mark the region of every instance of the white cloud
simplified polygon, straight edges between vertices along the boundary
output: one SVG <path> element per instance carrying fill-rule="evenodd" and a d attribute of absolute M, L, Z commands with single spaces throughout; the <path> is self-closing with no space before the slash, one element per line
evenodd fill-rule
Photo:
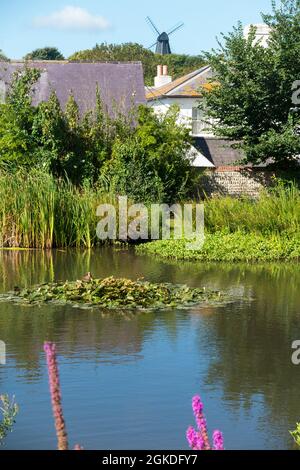
<path fill-rule="evenodd" d="M 72 6 L 65 6 L 62 10 L 54 12 L 47 16 L 36 17 L 33 21 L 33 25 L 38 28 L 48 28 L 66 30 L 84 30 L 88 31 L 93 30 L 104 30 L 109 29 L 110 25 L 107 19 L 101 16 L 93 15 L 83 8 Z"/>

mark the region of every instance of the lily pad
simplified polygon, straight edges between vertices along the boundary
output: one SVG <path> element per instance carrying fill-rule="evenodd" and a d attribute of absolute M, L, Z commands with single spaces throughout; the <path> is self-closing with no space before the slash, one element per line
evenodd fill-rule
<path fill-rule="evenodd" d="M 138 280 L 134 281 L 128 279 L 111 277 L 100 279 L 93 279 L 87 282 L 80 280 L 70 282 L 68 281 L 37 285 L 32 287 L 23 289 L 15 288 L 15 291 L 0 295 L 0 300 L 5 301 L 21 302 L 27 305 L 33 305 L 51 303 L 62 305 L 71 304 L 72 306 L 90 308 L 97 307 L 110 310 L 118 310 L 122 309 L 131 310 L 146 310 L 153 309 L 157 310 L 168 309 L 183 309 L 190 308 L 203 303 L 219 304 L 230 300 L 227 295 L 218 291 L 211 290 L 204 288 L 191 288 L 185 285 L 175 285 L 168 283 L 152 283 Z"/>

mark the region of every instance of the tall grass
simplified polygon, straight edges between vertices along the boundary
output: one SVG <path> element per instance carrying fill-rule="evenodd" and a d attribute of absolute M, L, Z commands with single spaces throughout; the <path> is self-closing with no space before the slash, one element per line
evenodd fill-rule
<path fill-rule="evenodd" d="M 300 233 L 300 192 L 296 184 L 291 183 L 287 185 L 279 185 L 270 192 L 264 191 L 259 199 L 254 201 L 248 198 L 239 199 L 228 197 L 219 197 L 211 199 L 207 199 L 205 203 L 205 227 L 208 232 L 228 231 L 231 232 L 242 231 L 264 235 L 279 234 L 285 233 L 290 234 Z"/>
<path fill-rule="evenodd" d="M 115 197 L 88 185 L 79 189 L 67 180 L 57 180 L 47 173 L 36 170 L 26 172 L 22 170 L 14 173 L 0 172 L 0 246 L 11 247 L 43 248 L 62 247 L 82 247 L 89 248 L 97 244 L 96 229 L 98 221 L 95 210 L 100 203 L 115 203 Z M 238 199 L 227 197 L 220 197 L 205 200 L 205 228 L 207 233 L 224 232 L 243 232 L 266 236 L 283 234 L 300 236 L 300 192 L 296 185 L 290 184 L 286 186 L 280 185 L 270 192 L 264 192 L 259 199 L 254 201 L 246 198 Z"/>
<path fill-rule="evenodd" d="M 57 181 L 49 174 L 39 171 L 34 171 L 27 173 L 19 171 L 15 173 L 0 173 L 0 246 L 13 247 L 41 248 L 64 247 L 84 247 L 89 248 L 97 243 L 96 232 L 97 221 L 96 209 L 99 204 L 112 201 L 112 197 L 90 187 L 79 189 L 67 181 Z"/>

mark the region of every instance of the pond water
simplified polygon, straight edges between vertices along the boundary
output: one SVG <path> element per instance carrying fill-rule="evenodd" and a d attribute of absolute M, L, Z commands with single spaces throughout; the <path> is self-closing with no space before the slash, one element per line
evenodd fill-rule
<path fill-rule="evenodd" d="M 291 364 L 291 343 L 300 338 L 300 265 L 209 265 L 198 263 L 174 263 L 136 255 L 132 251 L 105 249 L 90 251 L 66 251 L 38 252 L 30 251 L 0 252 L 0 288 L 2 293 L 15 287 L 62 279 L 75 280 L 90 270 L 95 277 L 124 276 L 134 279 L 142 276 L 151 281 L 163 281 L 216 288 L 242 295 L 244 299 L 224 306 L 199 308 L 195 311 L 168 311 L 123 317 L 119 315 L 104 316 L 101 312 L 59 306 L 27 307 L 0 302 L 0 340 L 5 341 L 7 349 L 7 364 L 0 366 L 0 393 L 14 394 L 21 409 L 14 430 L 6 441 L 5 449 L 55 449 L 56 441 L 50 404 L 43 346 L 45 340 L 55 341 L 58 349 L 64 411 L 71 445 L 78 442 L 87 449 L 187 449 L 185 434 L 188 425 L 194 424 L 191 407 L 191 397 L 198 392 L 203 399 L 210 432 L 219 427 L 224 432 L 226 449 L 288 449 L 294 447 L 289 432 L 300 419 L 300 368 Z"/>

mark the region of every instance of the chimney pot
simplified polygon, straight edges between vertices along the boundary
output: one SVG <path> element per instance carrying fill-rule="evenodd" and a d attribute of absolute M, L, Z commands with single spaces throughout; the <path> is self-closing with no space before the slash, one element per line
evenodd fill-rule
<path fill-rule="evenodd" d="M 158 65 L 157 68 L 157 75 L 158 77 L 162 75 L 163 73 L 163 67 L 162 65 Z"/>
<path fill-rule="evenodd" d="M 168 66 L 167 65 L 163 65 L 163 75 L 166 76 L 168 75 Z"/>

